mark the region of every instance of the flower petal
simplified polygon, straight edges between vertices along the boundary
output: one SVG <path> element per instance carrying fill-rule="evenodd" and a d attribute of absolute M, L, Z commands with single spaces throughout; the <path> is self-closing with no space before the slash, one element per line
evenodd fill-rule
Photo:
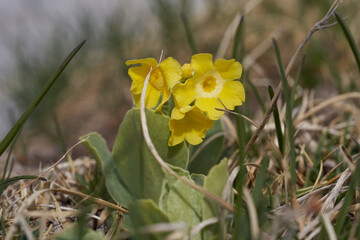
<path fill-rule="evenodd" d="M 150 67 L 150 66 L 154 68 L 155 67 L 159 64 L 157 62 L 154 58 L 147 58 L 143 59 L 129 60 L 125 62 L 127 66 L 135 64 L 141 64 L 142 66 L 147 65 Z"/>
<path fill-rule="evenodd" d="M 193 71 L 190 64 L 189 63 L 185 63 L 182 67 L 182 75 L 181 79 L 184 79 L 185 80 L 192 77 L 193 73 Z"/>
<path fill-rule="evenodd" d="M 130 90 L 133 94 L 141 94 L 145 79 L 148 74 L 150 70 L 150 66 L 139 66 L 137 67 L 133 67 L 129 68 L 128 73 L 132 80 L 132 84 Z"/>
<path fill-rule="evenodd" d="M 220 74 L 223 79 L 228 80 L 232 80 L 240 78 L 242 73 L 242 68 L 241 64 L 233 59 L 229 60 L 221 59 L 217 59 L 214 64 L 214 67 L 219 74 Z"/>
<path fill-rule="evenodd" d="M 168 141 L 168 145 L 170 146 L 174 146 L 184 141 L 185 137 L 183 133 L 183 131 L 184 127 L 182 122 L 178 120 L 172 119 L 170 119 L 169 126 L 171 133 L 170 137 Z"/>
<path fill-rule="evenodd" d="M 176 60 L 171 57 L 168 57 L 167 59 L 163 61 L 159 64 L 159 68 L 167 84 L 168 89 L 169 88 L 172 88 L 176 83 L 180 81 L 182 75 L 182 71 L 181 66 Z"/>
<path fill-rule="evenodd" d="M 196 54 L 192 56 L 191 63 L 190 62 L 191 67 L 194 71 L 194 74 L 198 74 L 202 76 L 203 75 L 212 70 L 213 70 L 213 66 L 212 55 L 207 53 L 203 53 L 199 54 Z"/>
<path fill-rule="evenodd" d="M 170 98 L 171 94 L 171 93 L 170 89 L 164 89 L 162 92 L 162 98 L 160 103 L 156 109 L 155 111 L 157 112 L 161 111 L 163 104 Z"/>
<path fill-rule="evenodd" d="M 225 112 L 217 110 L 214 108 L 224 109 L 224 107 L 221 103 L 217 98 L 197 98 L 195 104 L 200 110 L 206 112 L 208 117 L 212 120 L 216 120 L 220 118 L 224 113 Z"/>
<path fill-rule="evenodd" d="M 179 120 L 173 119 L 170 120 L 170 125 L 171 135 L 169 139 L 168 145 L 173 146 L 180 143 L 185 139 L 192 145 L 196 145 L 202 142 L 202 138 L 206 136 L 206 131 L 210 129 L 213 126 L 214 122 L 206 117 L 198 108 L 194 107 L 190 111 L 186 113 L 184 118 Z"/>
<path fill-rule="evenodd" d="M 190 78 L 183 84 L 184 83 L 179 83 L 174 86 L 172 90 L 176 103 L 179 107 L 183 107 L 188 105 L 194 101 L 196 97 L 196 90 L 195 83 L 196 83 L 194 78 Z"/>
<path fill-rule="evenodd" d="M 219 98 L 224 105 L 230 110 L 233 110 L 235 106 L 238 106 L 243 104 L 241 103 L 245 101 L 245 91 L 243 86 L 241 82 L 237 81 L 228 81 L 224 83 L 223 88 L 220 94 L 219 93 Z"/>
<path fill-rule="evenodd" d="M 193 108 L 193 106 L 188 106 L 190 105 L 183 107 L 181 107 L 175 106 L 172 111 L 171 114 L 171 118 L 174 119 L 179 120 L 183 118 L 184 118 L 185 114 Z"/>
<path fill-rule="evenodd" d="M 151 84 L 148 84 L 146 93 L 145 98 L 145 107 L 148 108 L 154 108 L 157 104 L 159 100 L 160 96 L 160 92 L 153 87 L 152 88 Z M 139 94 L 133 94 L 133 97 L 135 102 L 138 107 L 140 107 L 140 101 L 141 93 Z"/>

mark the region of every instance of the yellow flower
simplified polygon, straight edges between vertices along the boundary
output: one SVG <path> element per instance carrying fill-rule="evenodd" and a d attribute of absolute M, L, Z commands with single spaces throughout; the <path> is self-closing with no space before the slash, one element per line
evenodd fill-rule
<path fill-rule="evenodd" d="M 150 108 L 154 108 L 158 104 L 160 97 L 160 93 L 162 97 L 161 101 L 155 111 L 160 111 L 162 106 L 169 98 L 171 94 L 171 88 L 181 79 L 182 73 L 182 69 L 180 64 L 173 58 L 170 57 L 158 64 L 154 58 L 150 58 L 135 60 L 130 60 L 126 61 L 126 66 L 137 64 L 141 66 L 134 66 L 129 68 L 128 73 L 132 80 L 132 83 L 130 91 L 133 93 L 133 97 L 137 106 L 140 106 L 140 99 L 145 80 L 151 68 L 152 69 L 149 81 L 147 88 L 145 99 L 145 107 Z"/>
<path fill-rule="evenodd" d="M 173 91 L 174 97 L 180 110 L 195 101 L 195 105 L 202 111 L 206 112 L 207 116 L 212 120 L 217 120 L 225 113 L 214 108 L 224 109 L 224 105 L 228 109 L 233 110 L 235 106 L 241 105 L 245 100 L 245 93 L 244 88 L 241 82 L 234 80 L 241 77 L 242 72 L 242 68 L 241 64 L 233 59 L 232 60 L 218 59 L 213 63 L 211 54 L 197 54 L 192 57 L 190 66 L 193 71 L 193 77 L 189 79 L 184 83 L 179 83 L 174 86 Z"/>
<path fill-rule="evenodd" d="M 192 106 L 187 108 L 185 114 L 184 112 L 183 118 L 177 119 L 173 119 L 173 114 L 176 108 L 173 110 L 169 125 L 171 133 L 168 143 L 169 146 L 174 146 L 182 142 L 186 139 L 190 144 L 195 145 L 199 144 L 204 140 L 202 140 L 206 135 L 206 131 L 210 129 L 213 126 L 214 122 L 206 117 L 203 112 L 196 107 Z"/>

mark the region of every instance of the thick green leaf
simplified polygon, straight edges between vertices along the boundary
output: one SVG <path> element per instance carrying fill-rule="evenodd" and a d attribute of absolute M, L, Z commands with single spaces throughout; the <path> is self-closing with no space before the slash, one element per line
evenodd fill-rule
<path fill-rule="evenodd" d="M 213 167 L 210 171 L 208 175 L 205 179 L 204 186 L 205 189 L 221 197 L 228 178 L 227 162 L 227 158 L 224 158 L 219 164 Z M 210 199 L 203 198 L 202 209 L 202 213 L 203 221 L 210 218 L 215 217 L 220 217 L 220 210 L 221 210 L 219 205 L 209 200 Z M 206 227 L 205 233 L 206 239 L 219 234 L 219 229 L 220 229 L 218 224 Z"/>
<path fill-rule="evenodd" d="M 83 229 L 85 227 L 78 225 L 80 224 L 75 224 L 68 229 L 55 236 L 55 240 L 71 240 L 75 239 L 90 240 L 100 240 L 104 239 L 104 233 L 101 231 L 95 231 L 89 228 Z"/>
<path fill-rule="evenodd" d="M 170 221 L 169 217 L 150 199 L 138 200 L 130 204 L 129 209 L 131 219 L 134 225 L 135 229 L 138 239 L 164 239 L 166 233 L 160 234 L 146 234 L 141 232 L 141 228 L 146 226 L 155 224 L 160 223 L 169 223 Z"/>
<path fill-rule="evenodd" d="M 140 120 L 140 109 L 131 109 L 125 116 L 122 123 L 119 128 L 118 134 L 113 149 L 113 158 L 118 171 L 118 177 L 132 196 L 136 198 L 151 199 L 158 204 L 165 185 L 165 177 L 164 172 L 148 148 L 143 136 Z M 174 166 L 185 168 L 188 160 L 188 150 L 184 143 L 178 145 L 174 147 L 168 147 L 168 140 L 170 135 L 169 124 L 169 118 L 160 113 L 156 113 L 151 110 L 146 110 L 146 115 L 150 136 L 160 156 L 168 163 Z"/>
<path fill-rule="evenodd" d="M 202 144 L 193 147 L 191 152 L 192 152 L 188 169 L 191 173 L 195 173 L 207 175 L 210 169 L 216 164 L 217 164 L 220 159 L 224 146 L 225 141 L 223 133 L 224 129 L 220 119 L 219 121 L 215 121 L 214 126 L 208 131 L 207 135 Z M 202 145 L 206 144 L 205 147 Z"/>
<path fill-rule="evenodd" d="M 203 195 L 178 179 L 169 174 L 166 174 L 168 181 L 166 185 L 166 189 L 164 194 L 162 198 L 161 205 L 162 209 L 167 213 L 172 223 L 173 222 L 183 222 L 187 224 L 192 227 L 200 223 L 201 219 L 202 203 Z M 193 182 L 188 171 L 185 170 L 178 167 L 172 167 L 173 170 L 180 176 L 186 179 L 191 182 Z M 201 239 L 200 233 L 197 235 L 192 237 L 192 239 Z"/>
<path fill-rule="evenodd" d="M 125 189 L 124 185 L 120 180 L 118 176 L 118 171 L 116 166 L 113 160 L 111 152 L 109 151 L 105 140 L 97 133 L 90 133 L 80 138 L 81 140 L 86 138 L 88 139 L 82 143 L 89 151 L 96 160 L 99 165 L 101 166 L 103 175 L 105 177 L 105 181 L 107 189 L 111 197 L 117 202 L 127 207 L 130 202 L 134 200 L 134 197 L 129 193 L 127 189 Z"/>

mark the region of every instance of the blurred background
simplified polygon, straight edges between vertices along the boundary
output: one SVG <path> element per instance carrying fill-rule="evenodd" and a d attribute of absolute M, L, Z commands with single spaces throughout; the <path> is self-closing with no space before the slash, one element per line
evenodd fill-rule
<path fill-rule="evenodd" d="M 1 140 L 13 124 L 65 58 L 78 43 L 86 38 L 87 42 L 67 68 L 26 124 L 18 141 L 13 155 L 16 165 L 14 174 L 34 171 L 40 163 L 47 164 L 57 161 L 67 149 L 77 142 L 79 137 L 91 131 L 98 131 L 107 141 L 111 149 L 123 116 L 132 105 L 132 97 L 129 90 L 131 82 L 127 74 L 126 60 L 149 57 L 158 59 L 162 50 L 165 56 L 172 56 L 182 64 L 190 61 L 193 52 L 189 44 L 184 25 L 184 18 L 187 19 L 197 47 L 197 52 L 208 52 L 219 58 L 232 58 L 233 37 L 241 16 L 245 16 L 239 51 L 240 59 L 245 71 L 242 80 L 247 90 L 247 115 L 256 121 L 262 117 L 261 105 L 255 95 L 254 86 L 263 97 L 265 102 L 269 100 L 266 93 L 268 84 L 275 88 L 279 80 L 278 71 L 271 43 L 271 37 L 277 39 L 285 66 L 313 24 L 324 16 L 333 2 L 328 0 L 249 0 L 245 1 L 227 0 L 121 0 L 96 1 L 92 0 L 64 1 L 35 0 L 30 2 L 26 0 L 1 0 L 0 5 L 0 133 Z M 307 56 L 300 84 L 303 89 L 311 89 L 316 96 L 329 96 L 359 89 L 359 75 L 354 58 L 341 29 L 337 26 L 317 32 L 303 52 Z M 360 27 L 359 4 L 357 0 L 343 1 L 339 9 L 340 13 L 347 17 L 347 23 L 359 45 L 360 39 Z M 71 155 L 75 158 L 88 153 L 82 148 L 77 146 Z M 4 165 L 4 158 L 0 158 L 0 166 Z"/>

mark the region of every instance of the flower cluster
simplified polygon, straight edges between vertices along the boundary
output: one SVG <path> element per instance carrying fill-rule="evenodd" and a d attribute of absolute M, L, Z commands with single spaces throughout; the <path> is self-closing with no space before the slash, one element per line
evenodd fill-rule
<path fill-rule="evenodd" d="M 145 98 L 145 106 L 148 108 L 156 108 L 156 111 L 161 111 L 162 106 L 170 97 L 172 92 L 174 99 L 175 105 L 171 113 L 171 117 L 169 125 L 171 133 L 168 143 L 169 146 L 174 146 L 182 142 L 186 139 L 190 144 L 195 145 L 199 144 L 206 135 L 206 131 L 210 129 L 214 124 L 214 120 L 218 120 L 225 112 L 217 109 L 227 109 L 232 110 L 237 106 L 241 105 L 245 100 L 245 92 L 242 83 L 236 80 L 240 78 L 242 73 L 242 68 L 241 64 L 233 59 L 232 60 L 218 59 L 213 63 L 211 54 L 202 53 L 193 55 L 190 64 L 184 64 L 182 68 L 179 63 L 174 59 L 170 57 L 158 64 L 156 60 L 151 58 L 136 60 L 130 60 L 126 62 L 127 66 L 137 64 L 140 66 L 133 66 L 129 68 L 129 74 L 133 82 L 130 89 L 133 94 L 135 103 L 139 106 L 141 93 L 145 79 L 151 70 L 150 76 Z"/>

